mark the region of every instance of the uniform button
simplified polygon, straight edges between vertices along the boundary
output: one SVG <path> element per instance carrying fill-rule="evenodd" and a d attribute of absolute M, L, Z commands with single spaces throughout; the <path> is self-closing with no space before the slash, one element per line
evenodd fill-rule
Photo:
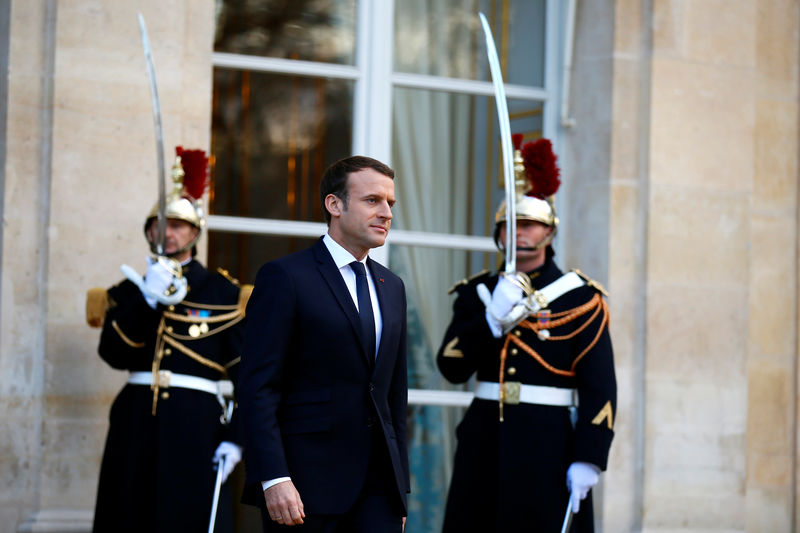
<path fill-rule="evenodd" d="M 161 399 L 167 400 L 168 398 L 169 400 L 169 392 L 162 392 L 161 395 Z"/>
<path fill-rule="evenodd" d="M 168 308 L 169 311 L 174 311 L 175 309 L 174 305 L 170 305 Z"/>
<path fill-rule="evenodd" d="M 515 367 L 509 367 L 508 370 L 508 374 L 513 376 L 514 375 L 515 375 L 517 371 Z"/>
<path fill-rule="evenodd" d="M 518 336 L 517 337 L 521 336 L 521 331 L 518 329 L 514 331 L 514 335 Z"/>
<path fill-rule="evenodd" d="M 170 348 L 166 348 L 164 351 L 164 355 L 167 356 L 171 355 L 172 352 Z"/>
<path fill-rule="evenodd" d="M 518 349 L 516 348 L 512 348 L 510 353 L 512 354 L 510 355 L 517 355 L 518 353 Z"/>
<path fill-rule="evenodd" d="M 172 326 L 168 326 L 167 328 L 166 326 L 166 331 L 170 333 L 174 332 L 173 331 L 173 327 Z"/>

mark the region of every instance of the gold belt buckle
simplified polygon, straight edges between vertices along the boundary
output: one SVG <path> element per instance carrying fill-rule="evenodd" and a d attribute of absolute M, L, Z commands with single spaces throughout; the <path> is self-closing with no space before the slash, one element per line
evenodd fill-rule
<path fill-rule="evenodd" d="M 172 372 L 168 370 L 158 370 L 158 384 L 159 388 L 169 388 L 171 379 Z"/>
<path fill-rule="evenodd" d="M 520 398 L 521 382 L 511 381 L 512 382 L 506 381 L 503 383 L 504 393 L 504 403 L 510 405 L 518 405 L 520 402 Z"/>

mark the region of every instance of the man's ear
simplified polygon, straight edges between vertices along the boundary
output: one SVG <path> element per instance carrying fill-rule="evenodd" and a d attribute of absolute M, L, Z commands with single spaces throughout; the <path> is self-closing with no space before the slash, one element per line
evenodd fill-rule
<path fill-rule="evenodd" d="M 341 216 L 342 206 L 342 200 L 337 196 L 333 194 L 328 194 L 325 199 L 325 206 L 328 211 L 332 217 L 337 217 Z"/>

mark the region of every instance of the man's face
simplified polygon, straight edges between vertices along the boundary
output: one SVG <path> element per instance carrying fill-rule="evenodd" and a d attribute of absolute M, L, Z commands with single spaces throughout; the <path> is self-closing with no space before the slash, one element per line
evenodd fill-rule
<path fill-rule="evenodd" d="M 394 180 L 372 169 L 368 168 L 350 174 L 347 182 L 348 200 L 346 204 L 343 200 L 333 195 L 329 195 L 326 200 L 326 205 L 332 216 L 330 232 L 332 236 L 359 259 L 370 249 L 384 245 L 391 224 L 392 214 L 391 209 L 395 202 Z"/>
<path fill-rule="evenodd" d="M 165 235 L 165 246 L 164 253 L 167 255 L 173 254 L 182 249 L 195 238 L 199 230 L 191 224 L 182 220 L 169 218 L 167 221 Z M 158 223 L 157 218 L 154 218 L 148 227 L 147 234 L 150 242 L 157 242 L 158 236 Z M 186 254 L 191 254 L 191 250 L 186 250 L 182 256 Z M 184 259 L 176 257 L 180 262 Z"/>
<path fill-rule="evenodd" d="M 524 248 L 532 248 L 543 241 L 552 231 L 552 227 L 538 221 L 522 220 L 516 220 L 516 235 L 517 261 L 523 261 L 533 259 L 537 259 L 545 253 L 545 247 L 535 250 L 524 250 Z M 499 241 L 505 245 L 506 241 L 506 225 L 504 224 L 500 228 Z"/>

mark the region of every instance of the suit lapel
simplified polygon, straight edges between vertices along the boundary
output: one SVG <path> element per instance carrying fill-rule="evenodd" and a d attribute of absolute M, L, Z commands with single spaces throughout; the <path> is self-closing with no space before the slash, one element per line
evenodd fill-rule
<path fill-rule="evenodd" d="M 376 370 L 382 363 L 387 362 L 388 353 L 385 347 L 393 345 L 391 341 L 394 336 L 394 327 L 395 322 L 396 306 L 390 301 L 389 292 L 386 286 L 385 275 L 380 271 L 384 268 L 369 258 L 367 261 L 377 294 L 380 310 L 382 322 L 382 329 L 380 342 L 377 350 L 376 363 Z"/>
<path fill-rule="evenodd" d="M 331 290 L 345 315 L 348 319 L 355 335 L 358 339 L 362 354 L 368 365 L 372 366 L 372 357 L 367 356 L 365 344 L 361 331 L 361 324 L 358 312 L 341 274 L 323 241 L 319 239 L 312 249 L 316 259 L 319 272 Z"/>

